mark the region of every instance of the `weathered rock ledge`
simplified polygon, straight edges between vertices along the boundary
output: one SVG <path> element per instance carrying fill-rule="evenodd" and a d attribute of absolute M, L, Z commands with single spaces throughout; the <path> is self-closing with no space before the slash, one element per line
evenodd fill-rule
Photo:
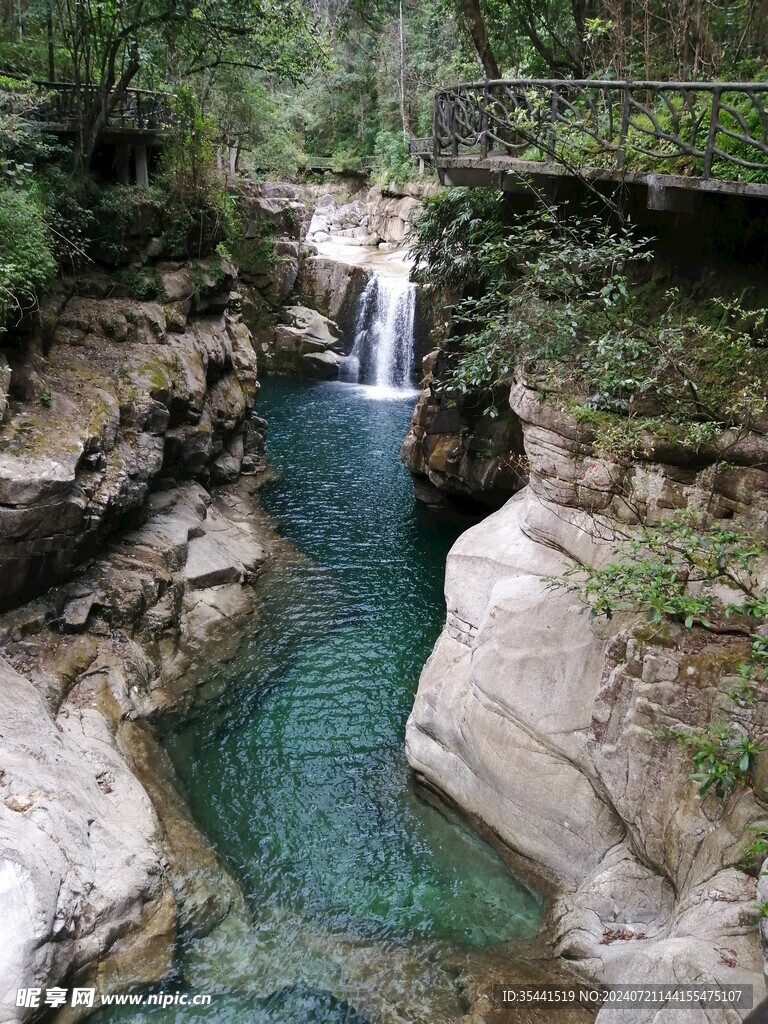
<path fill-rule="evenodd" d="M 713 460 L 685 469 L 679 452 L 663 450 L 625 468 L 592 455 L 589 431 L 521 385 L 512 391 L 512 408 L 522 428 L 531 482 L 489 518 L 462 535 L 449 556 L 446 575 L 447 623 L 422 676 L 407 730 L 407 754 L 416 774 L 487 825 L 508 847 L 546 871 L 561 890 L 552 912 L 556 951 L 587 977 L 606 982 L 752 982 L 764 996 L 763 961 L 755 918 L 756 880 L 739 868 L 748 825 L 767 816 L 752 790 L 737 790 L 724 802 L 712 794 L 702 799 L 690 777 L 690 756 L 663 734 L 673 726 L 700 728 L 729 712 L 758 737 L 768 734 L 766 695 L 734 709 L 726 695 L 745 643 L 674 628 L 655 632 L 627 618 L 598 628 L 575 596 L 547 585 L 572 558 L 597 565 L 614 551 L 617 534 L 637 522 L 638 505 L 651 521 L 682 505 L 712 509 L 714 514 L 764 529 L 768 515 L 768 444 L 753 437 L 727 468 Z M 732 1011 L 690 1011 L 685 1020 L 738 1020 Z M 632 1021 L 676 1020 L 676 1013 L 636 1010 Z M 625 1019 L 618 1011 L 604 1009 L 599 1022 Z"/>
<path fill-rule="evenodd" d="M 22 592 L 26 598 L 67 577 L 78 563 L 93 555 L 110 534 L 138 520 L 150 491 L 162 481 L 190 478 L 213 484 L 229 483 L 261 466 L 265 425 L 253 411 L 258 388 L 255 355 L 250 335 L 238 311 L 234 269 L 216 257 L 193 265 L 159 264 L 151 270 L 155 299 L 142 301 L 130 296 L 108 274 L 98 271 L 62 282 L 44 304 L 40 326 L 30 333 L 11 336 L 5 350 L 11 370 L 7 385 L 10 399 L 0 431 L 0 572 L 4 583 L 0 607 L 15 603 Z"/>
<path fill-rule="evenodd" d="M 528 475 L 523 446 L 522 428 L 518 417 L 503 409 L 498 417 L 487 415 L 491 396 L 447 396 L 436 393 L 433 380 L 443 369 L 445 353 L 433 349 L 422 361 L 423 376 L 421 390 L 401 452 L 401 458 L 411 473 L 416 497 L 423 504 L 438 510 L 449 508 L 459 510 L 474 506 L 478 510 L 496 509 L 526 484 Z"/>
<path fill-rule="evenodd" d="M 151 496 L 146 524 L 121 536 L 104 557 L 84 567 L 73 580 L 48 592 L 45 597 L 0 617 L 4 656 L 0 661 L 0 873 L 5 923 L 0 941 L 0 1020 L 21 1020 L 34 1011 L 15 1007 L 16 988 L 74 984 L 96 985 L 101 993 L 157 982 L 171 969 L 177 935 L 205 934 L 231 911 L 243 912 L 240 893 L 188 816 L 173 783 L 173 773 L 151 730 L 151 722 L 167 711 L 185 712 L 194 701 L 212 648 L 220 661 L 233 651 L 239 638 L 237 627 L 254 609 L 254 576 L 265 561 L 271 537 L 245 482 L 211 494 L 193 482 Z"/>
<path fill-rule="evenodd" d="M 43 305 L 39 322 L 4 337 L 0 434 L 0 565 L 5 613 L 0 616 L 0 872 L 4 925 L 0 941 L 0 1021 L 21 1020 L 37 1011 L 15 1005 L 17 988 L 96 984 L 101 993 L 156 982 L 169 972 L 178 935 L 203 934 L 244 904 L 238 889 L 188 815 L 152 726 L 161 715 L 187 713 L 198 698 L 213 648 L 218 662 L 233 652 L 254 606 L 254 582 L 274 540 L 253 496 L 263 461 L 265 422 L 254 413 L 259 386 L 252 336 L 242 320 L 236 277 L 231 264 L 217 256 L 187 264 L 149 263 L 114 275 L 98 270 L 61 282 Z"/>

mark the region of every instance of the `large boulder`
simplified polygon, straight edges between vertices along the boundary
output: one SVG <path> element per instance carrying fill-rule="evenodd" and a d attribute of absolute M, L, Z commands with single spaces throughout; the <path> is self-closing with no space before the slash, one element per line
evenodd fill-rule
<path fill-rule="evenodd" d="M 175 942 L 175 905 L 165 867 L 160 825 L 146 792 L 128 768 L 115 734 L 95 706 L 69 706 L 65 713 L 54 716 L 37 688 L 0 658 L 0 710 L 3 722 L 0 806 L 0 878 L 4 923 L 0 946 L 0 1013 L 4 1021 L 21 1020 L 31 1012 L 16 1006 L 17 988 L 45 988 L 104 959 L 102 977 L 110 975 L 110 963 L 130 962 L 138 968 L 131 981 L 146 985 L 161 979 L 171 967 Z"/>
<path fill-rule="evenodd" d="M 263 367 L 267 372 L 286 373 L 324 379 L 336 379 L 338 375 L 343 353 L 338 327 L 334 322 L 317 311 L 306 306 L 285 306 L 281 311 L 283 322 L 258 333 L 256 338 Z"/>
<path fill-rule="evenodd" d="M 398 244 L 402 243 L 420 206 L 420 200 L 408 196 L 401 198 L 382 198 L 373 204 L 368 221 L 371 230 L 385 242 Z"/>
<path fill-rule="evenodd" d="M 308 257 L 303 261 L 297 287 L 304 303 L 316 309 L 339 325 L 346 352 L 352 349 L 354 324 L 361 296 L 369 280 L 369 272 L 364 268 L 318 255 Z"/>
<path fill-rule="evenodd" d="M 498 508 L 527 483 L 527 472 L 520 418 L 510 409 L 495 405 L 491 393 L 478 402 L 461 395 L 441 396 L 434 391 L 434 375 L 440 372 L 441 352 L 435 351 L 425 356 L 422 362 L 424 373 L 422 386 L 401 451 L 401 457 L 412 475 L 417 499 L 434 509 L 449 510 Z"/>

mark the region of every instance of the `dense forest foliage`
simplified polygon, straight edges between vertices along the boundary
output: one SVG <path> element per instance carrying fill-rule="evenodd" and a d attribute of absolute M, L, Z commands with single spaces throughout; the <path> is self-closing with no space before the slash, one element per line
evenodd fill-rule
<path fill-rule="evenodd" d="M 483 77 L 624 77 L 656 79 L 750 79 L 763 77 L 768 26 L 768 6 L 761 0 L 533 0 L 176 0 L 1 0 L 0 11 L 0 84 L 7 90 L 17 82 L 59 80 L 99 91 L 89 116 L 83 143 L 86 159 L 102 120 L 127 87 L 193 91 L 204 115 L 214 117 L 220 141 L 246 152 L 256 170 L 290 172 L 298 169 L 306 155 L 334 156 L 340 166 L 359 167 L 359 157 L 379 154 L 379 164 L 396 165 L 403 157 L 403 137 L 429 134 L 432 92 L 440 85 Z"/>
<path fill-rule="evenodd" d="M 763 77 L 768 5 L 761 0 L 535 0 L 0 0 L 0 324 L 34 304 L 34 295 L 62 262 L 75 263 L 87 250 L 100 223 L 113 218 L 130 198 L 101 187 L 94 194 L 93 158 L 100 132 L 132 88 L 163 91 L 173 112 L 173 133 L 154 178 L 168 211 L 178 210 L 182 218 L 203 212 L 221 226 L 232 216 L 221 171 L 273 177 L 299 174 L 311 156 L 329 158 L 335 172 L 371 170 L 378 180 L 404 180 L 414 171 L 407 151 L 410 137 L 429 135 L 434 89 L 447 83 L 499 76 L 578 76 L 759 79 Z M 40 112 L 50 103 L 52 81 L 68 83 L 82 126 L 77 138 L 65 141 L 39 131 Z"/>

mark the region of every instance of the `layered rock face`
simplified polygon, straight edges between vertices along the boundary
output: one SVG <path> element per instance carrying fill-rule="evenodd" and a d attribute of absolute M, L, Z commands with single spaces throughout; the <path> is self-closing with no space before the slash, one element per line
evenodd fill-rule
<path fill-rule="evenodd" d="M 45 303 L 42 329 L 14 350 L 9 348 L 11 405 L 0 433 L 0 572 L 4 581 L 2 600 L 7 607 L 23 591 L 27 597 L 65 576 L 115 529 L 129 524 L 142 509 L 151 488 L 160 480 L 191 478 L 216 485 L 234 481 L 243 472 L 253 472 L 261 465 L 265 424 L 253 412 L 257 392 L 256 361 L 250 334 L 237 311 L 232 268 L 218 258 L 189 267 L 162 263 L 153 270 L 157 298 L 143 302 L 122 293 L 109 276 L 96 272 L 61 284 L 60 290 Z"/>
<path fill-rule="evenodd" d="M 733 442 L 727 468 L 703 457 L 697 467 L 686 467 L 684 453 L 670 445 L 625 468 L 591 454 L 590 432 L 520 384 L 512 391 L 512 408 L 522 427 L 531 482 L 496 513 L 460 537 L 449 556 L 446 576 L 447 622 L 423 674 L 407 731 L 407 755 L 418 776 L 491 828 L 506 845 L 545 871 L 561 888 L 552 913 L 557 951 L 590 977 L 607 982 L 752 982 L 763 996 L 762 959 L 755 915 L 756 881 L 739 867 L 749 824 L 766 817 L 761 788 L 735 790 L 725 802 L 712 793 L 702 799 L 690 778 L 692 759 L 669 735 L 670 728 L 701 729 L 711 722 L 734 720 L 760 738 L 768 733 L 766 696 L 737 705 L 727 696 L 748 644 L 695 630 L 652 629 L 629 618 L 599 625 L 574 595 L 550 585 L 573 558 L 594 566 L 611 558 L 618 538 L 642 515 L 651 521 L 686 504 L 762 530 L 768 520 L 766 443 L 757 437 Z M 726 1021 L 738 1016 L 702 1010 L 684 1019 Z M 670 1020 L 650 1009 L 632 1011 L 632 1021 Z M 599 1021 L 624 1019 L 618 1011 L 603 1009 Z M 758 780 L 764 777 L 763 753 L 757 767 Z"/>
<path fill-rule="evenodd" d="M 237 254 L 242 282 L 243 316 L 254 337 L 254 344 L 265 372 L 323 379 L 336 379 L 343 356 L 350 352 L 353 342 L 353 327 L 358 302 L 368 280 L 368 273 L 362 268 L 317 255 L 316 250 L 303 244 L 312 217 L 298 187 L 290 184 L 271 183 L 251 186 L 244 207 L 245 239 Z M 335 199 L 329 195 L 325 199 L 335 206 Z"/>
<path fill-rule="evenodd" d="M 259 323 L 270 310 L 278 309 L 294 291 L 300 267 L 302 241 L 305 235 L 310 215 L 309 210 L 298 186 L 288 183 L 247 183 L 242 186 L 246 191 L 240 197 L 240 216 L 243 222 L 243 241 L 239 246 L 236 255 L 241 282 L 244 287 L 244 315 L 250 327 Z"/>
<path fill-rule="evenodd" d="M 382 245 L 400 245 L 403 241 L 421 201 L 427 196 L 435 193 L 439 187 L 436 183 L 410 183 L 400 186 L 393 182 L 383 190 L 375 186 L 344 204 L 338 205 L 336 198 L 330 194 L 323 195 L 317 203 L 308 229 L 307 240 L 312 243 L 333 242 L 340 244 L 373 246 Z"/>
<path fill-rule="evenodd" d="M 235 270 L 218 256 L 187 263 L 148 262 L 111 274 L 97 270 L 61 282 L 44 303 L 37 328 L 4 336 L 2 421 L 0 425 L 0 568 L 5 614 L 0 614 L 0 874 L 5 925 L 0 943 L 0 1020 L 20 1020 L 37 1011 L 16 1006 L 16 989 L 85 984 L 104 992 L 157 981 L 168 974 L 178 933 L 203 934 L 242 902 L 239 892 L 187 815 L 150 725 L 163 713 L 187 713 L 205 679 L 211 644 L 224 659 L 239 641 L 238 627 L 254 609 L 253 583 L 273 541 L 251 494 L 263 464 L 265 424 L 253 411 L 259 387 L 252 337 L 242 320 Z"/>
<path fill-rule="evenodd" d="M 352 351 L 360 299 L 373 271 L 367 267 L 319 253 L 314 243 L 330 242 L 359 249 L 396 248 L 402 241 L 422 199 L 436 189 L 437 185 L 391 185 L 385 192 L 375 186 L 342 203 L 330 192 L 311 198 L 311 189 L 283 183 L 251 184 L 241 204 L 246 238 L 234 254 L 240 268 L 243 316 L 252 333 L 264 372 L 322 379 L 337 379 L 343 358 Z"/>
<path fill-rule="evenodd" d="M 0 701 L 4 723 L 0 732 L 0 874 L 5 925 L 0 943 L 0 1006 L 3 1020 L 21 1020 L 35 1011 L 16 1007 L 16 989 L 66 984 L 96 985 L 101 993 L 161 980 L 171 967 L 177 934 L 202 935 L 240 905 L 241 897 L 205 839 L 195 830 L 170 782 L 171 771 L 147 724 L 162 712 L 187 710 L 204 678 L 211 644 L 222 658 L 235 642 L 234 625 L 253 611 L 253 578 L 266 557 L 269 536 L 243 483 L 212 495 L 195 482 L 151 496 L 147 521 L 70 582 L 48 592 L 44 598 L 1 617 Z"/>
<path fill-rule="evenodd" d="M 422 387 L 401 452 L 401 457 L 412 475 L 416 499 L 435 510 L 457 507 L 497 508 L 525 485 L 528 476 L 520 420 L 503 408 L 500 416 L 490 417 L 486 402 L 473 402 L 465 396 L 451 396 L 450 400 L 435 393 L 433 382 L 444 356 L 436 349 L 424 357 Z"/>
<path fill-rule="evenodd" d="M 360 298 L 369 280 L 368 269 L 313 253 L 303 260 L 298 281 L 298 290 L 304 302 L 337 324 L 346 347 L 351 347 L 352 332 Z"/>

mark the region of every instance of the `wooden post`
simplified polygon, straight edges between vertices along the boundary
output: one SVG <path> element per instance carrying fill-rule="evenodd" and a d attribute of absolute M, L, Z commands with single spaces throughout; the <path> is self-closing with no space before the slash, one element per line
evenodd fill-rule
<path fill-rule="evenodd" d="M 625 145 L 628 133 L 630 118 L 631 83 L 625 82 L 623 86 L 623 95 L 621 120 L 619 140 L 616 157 L 616 165 L 619 170 L 623 167 L 625 152 Z"/>
<path fill-rule="evenodd" d="M 704 157 L 703 177 L 707 179 L 710 177 L 719 124 L 719 116 L 720 96 L 721 90 L 718 88 L 713 91 L 712 98 L 712 104 L 708 137 Z"/>

